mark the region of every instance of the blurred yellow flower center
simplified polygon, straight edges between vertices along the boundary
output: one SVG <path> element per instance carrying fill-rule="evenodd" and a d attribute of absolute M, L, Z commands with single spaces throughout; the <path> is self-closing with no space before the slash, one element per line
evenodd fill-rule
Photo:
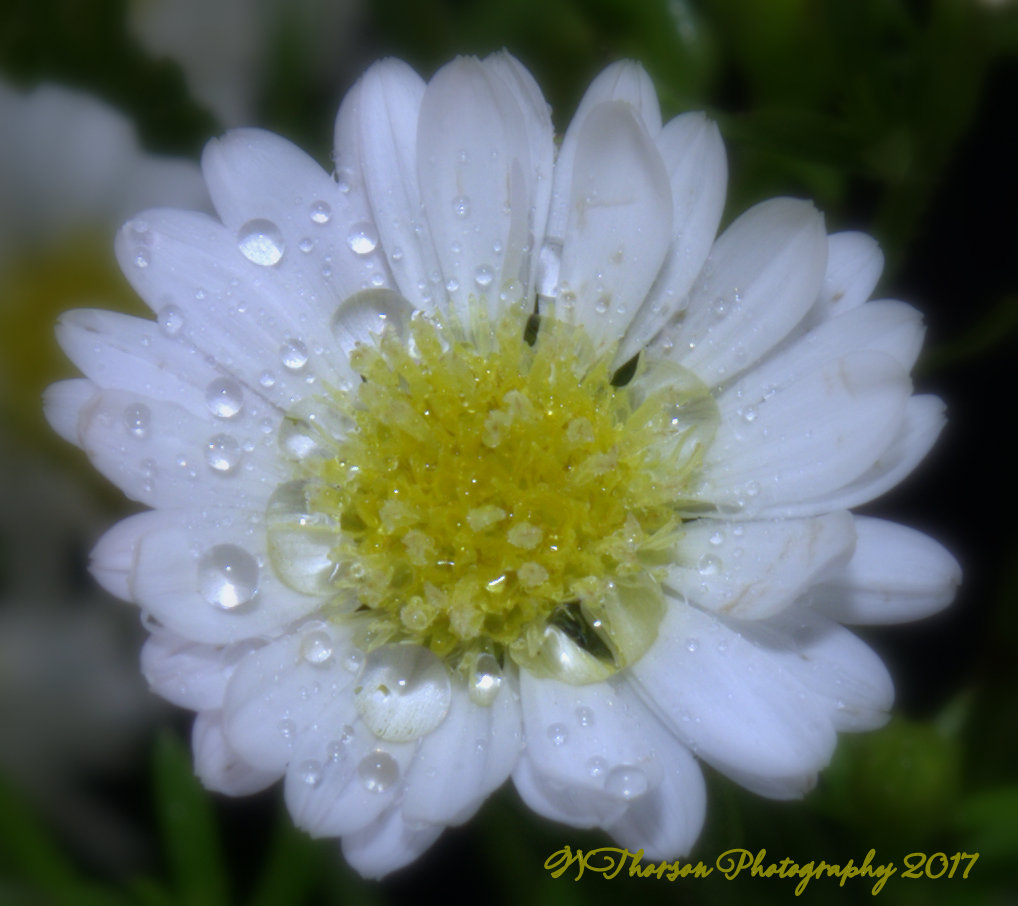
<path fill-rule="evenodd" d="M 666 558 L 680 534 L 679 510 L 717 417 L 708 390 L 677 366 L 613 370 L 613 350 L 597 351 L 584 329 L 513 307 L 494 324 L 475 311 L 469 330 L 451 319 L 415 316 L 404 333 L 387 327 L 376 344 L 359 344 L 350 355 L 351 366 L 363 379 L 358 388 L 316 401 L 310 411 L 289 416 L 282 438 L 285 450 L 298 435 L 299 482 L 278 490 L 269 509 L 270 548 L 279 575 L 301 590 L 334 592 L 336 616 L 360 621 L 361 643 L 368 648 L 399 640 L 421 644 L 451 663 L 471 665 L 482 655 L 509 658 L 535 671 L 576 682 L 598 680 L 637 658 L 654 639 L 664 604 L 656 568 Z"/>

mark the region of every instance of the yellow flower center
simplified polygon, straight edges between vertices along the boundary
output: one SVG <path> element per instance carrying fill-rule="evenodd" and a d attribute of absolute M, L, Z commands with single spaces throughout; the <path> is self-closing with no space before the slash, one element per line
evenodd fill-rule
<path fill-rule="evenodd" d="M 597 350 L 583 328 L 512 306 L 493 324 L 475 308 L 469 329 L 452 318 L 416 315 L 404 333 L 387 327 L 375 344 L 358 344 L 349 357 L 361 386 L 313 400 L 284 420 L 280 441 L 297 466 L 297 480 L 277 489 L 268 511 L 270 550 L 277 573 L 299 591 L 332 595 L 331 613 L 358 624 L 359 642 L 369 650 L 390 642 L 414 642 L 467 673 L 479 660 L 509 659 L 535 672 L 578 683 L 599 680 L 637 659 L 654 640 L 664 605 L 659 572 L 680 534 L 681 516 L 691 505 L 689 490 L 717 422 L 716 408 L 707 389 L 685 369 L 663 363 L 613 370 L 613 349 Z"/>

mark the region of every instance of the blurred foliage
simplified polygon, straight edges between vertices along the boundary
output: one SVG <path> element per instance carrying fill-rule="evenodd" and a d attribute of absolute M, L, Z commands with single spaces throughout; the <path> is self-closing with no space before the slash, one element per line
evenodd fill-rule
<path fill-rule="evenodd" d="M 891 504 L 938 530 L 967 567 L 964 602 L 926 631 L 872 633 L 900 683 L 904 712 L 876 733 L 844 739 L 816 791 L 799 804 L 764 801 L 711 774 L 707 826 L 691 858 L 709 862 L 729 847 L 766 848 L 775 858 L 861 860 L 872 846 L 879 861 L 900 861 L 909 851 L 982 853 L 968 880 L 891 880 L 884 893 L 895 902 L 1003 903 L 1018 856 L 1018 611 L 1018 541 L 1007 519 L 1015 510 L 1010 443 L 1001 442 L 996 395 L 1010 401 L 1018 332 L 1018 304 L 1013 269 L 1018 203 L 1014 102 L 1018 94 L 1018 14 L 1013 4 L 954 0 L 767 0 L 378 0 L 364 4 L 346 65 L 347 84 L 325 85 L 282 18 L 256 94 L 259 124 L 284 132 L 327 161 L 335 106 L 355 75 L 378 55 L 401 55 L 427 76 L 452 55 L 509 48 L 534 71 L 562 130 L 590 78 L 614 58 L 639 58 L 656 82 L 666 118 L 688 108 L 706 109 L 720 122 L 730 156 L 729 216 L 774 193 L 814 197 L 832 229 L 861 228 L 876 234 L 889 260 L 885 284 L 906 290 L 928 314 L 933 343 L 918 369 L 921 382 L 947 397 L 954 427 L 912 494 L 896 491 Z M 431 895 L 512 903 L 613 903 L 632 894 L 647 902 L 787 901 L 795 882 L 777 879 L 684 881 L 551 877 L 540 866 L 566 842 L 576 849 L 609 845 L 604 835 L 547 824 L 529 814 L 506 788 L 464 829 L 452 829 L 421 862 L 378 885 L 357 879 L 329 841 L 313 841 L 293 828 L 277 795 L 241 805 L 205 795 L 194 778 L 184 744 L 168 733 L 154 747 L 147 831 L 164 861 L 140 864 L 125 874 L 90 864 L 8 784 L 0 784 L 0 902 L 16 904 L 353 904 L 396 903 Z M 126 28 L 127 0 L 5 0 L 0 5 L 0 73 L 24 87 L 46 80 L 72 83 L 104 97 L 131 117 L 149 150 L 195 155 L 217 127 L 213 115 L 190 96 L 178 63 L 148 55 Z M 89 239 L 19 260 L 0 275 L 0 415 L 26 449 L 60 460 L 68 454 L 38 420 L 38 394 L 48 382 L 72 373 L 52 344 L 51 324 L 68 297 L 89 296 L 126 311 L 138 305 Z M 849 902 L 871 898 L 866 882 L 819 879 L 806 894 Z"/>

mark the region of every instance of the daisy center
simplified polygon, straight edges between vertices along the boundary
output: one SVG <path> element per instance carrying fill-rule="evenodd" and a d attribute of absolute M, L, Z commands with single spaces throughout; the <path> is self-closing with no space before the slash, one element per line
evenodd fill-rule
<path fill-rule="evenodd" d="M 276 490 L 268 512 L 270 550 L 278 575 L 298 590 L 331 595 L 334 617 L 357 622 L 360 643 L 368 650 L 390 642 L 415 642 L 464 672 L 507 657 L 535 672 L 579 683 L 600 680 L 637 659 L 655 638 L 663 607 L 659 570 L 674 548 L 702 455 L 716 424 L 716 409 L 708 390 L 687 371 L 666 363 L 613 368 L 613 349 L 598 351 L 583 328 L 512 306 L 494 323 L 474 309 L 469 329 L 453 319 L 416 315 L 403 332 L 387 327 L 375 343 L 357 345 L 349 362 L 362 379 L 357 389 L 336 392 L 287 417 L 281 430 L 282 447 L 296 460 L 298 478 Z"/>

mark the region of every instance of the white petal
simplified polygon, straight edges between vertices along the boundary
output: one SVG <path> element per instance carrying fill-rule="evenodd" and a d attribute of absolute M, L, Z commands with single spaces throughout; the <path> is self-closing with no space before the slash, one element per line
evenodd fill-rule
<path fill-rule="evenodd" d="M 545 234 L 552 189 L 552 180 L 555 162 L 554 130 L 548 105 L 533 77 L 519 61 L 506 51 L 500 51 L 484 59 L 482 64 L 505 83 L 516 99 L 522 114 L 530 149 L 531 175 L 534 180 L 532 214 L 528 244 L 532 250 Z M 531 253 L 530 267 L 526 282 L 525 298 L 531 298 L 535 284 L 538 256 Z"/>
<path fill-rule="evenodd" d="M 626 361 L 656 335 L 668 319 L 687 304 L 687 295 L 701 269 L 714 241 L 724 205 L 727 180 L 727 166 L 724 145 L 716 125 L 700 113 L 688 113 L 668 122 L 656 140 L 669 175 L 673 205 L 672 241 L 662 269 L 627 333 L 618 355 L 620 361 Z"/>
<path fill-rule="evenodd" d="M 329 624 L 320 623 L 313 626 L 314 633 L 327 633 L 334 646 L 333 657 L 319 663 L 312 663 L 302 656 L 303 632 L 292 633 L 251 652 L 241 659 L 229 681 L 222 710 L 225 732 L 231 747 L 248 762 L 262 770 L 283 772 L 291 760 L 296 743 L 318 721 L 339 703 L 353 711 L 353 699 L 349 689 L 355 675 L 344 666 L 348 647 L 344 639 Z M 343 734 L 343 720 L 338 725 L 325 727 L 338 738 Z M 313 696 L 309 692 L 316 682 L 319 688 Z"/>
<path fill-rule="evenodd" d="M 751 522 L 735 526 L 705 518 L 687 525 L 677 549 L 680 560 L 669 568 L 666 581 L 671 588 L 704 609 L 740 619 L 762 619 L 777 613 L 790 605 L 826 571 L 848 559 L 854 546 L 855 535 L 852 517 L 848 512 L 839 512 L 812 519 Z"/>
<path fill-rule="evenodd" d="M 100 541 L 93 552 L 93 573 L 101 584 L 135 602 L 176 635 L 208 644 L 224 644 L 274 632 L 319 606 L 319 599 L 296 593 L 281 584 L 269 564 L 260 515 L 210 508 L 197 513 L 179 510 L 156 510 L 137 514 L 116 524 Z M 237 599 L 255 587 L 251 600 L 231 606 L 235 601 L 222 595 L 214 580 L 232 575 L 236 578 Z M 222 572 L 230 564 L 234 572 Z M 221 606 L 211 601 L 222 600 Z"/>
<path fill-rule="evenodd" d="M 871 295 L 883 270 L 884 258 L 878 244 L 872 237 L 860 232 L 841 232 L 828 236 L 828 261 L 826 274 L 816 303 L 818 312 L 824 317 L 834 317 L 864 303 Z"/>
<path fill-rule="evenodd" d="M 610 824 L 618 820 L 638 796 L 654 796 L 666 767 L 653 747 L 646 727 L 658 723 L 626 685 L 602 683 L 574 686 L 551 679 L 540 679 L 522 670 L 520 678 L 521 704 L 530 776 L 559 813 L 558 819 L 579 827 Z M 622 788 L 626 777 L 640 788 L 635 794 L 623 795 Z M 530 785 L 524 782 L 520 790 L 526 801 Z"/>
<path fill-rule="evenodd" d="M 256 266 L 258 278 L 287 296 L 288 307 L 308 319 L 311 331 L 327 330 L 330 304 L 368 286 L 391 286 L 382 253 L 359 254 L 351 238 L 364 221 L 359 197 L 343 192 L 321 167 L 300 149 L 280 137 L 262 130 L 241 128 L 207 144 L 202 159 L 203 171 L 217 210 L 228 232 L 241 242 L 251 224 L 266 222 L 274 227 L 281 257 L 270 266 Z M 253 260 L 270 249 L 257 249 Z"/>
<path fill-rule="evenodd" d="M 476 59 L 461 58 L 440 69 L 428 85 L 422 102 L 418 127 L 418 176 L 427 219 L 439 258 L 450 306 L 463 317 L 470 296 L 484 299 L 492 316 L 502 307 L 499 298 L 507 284 L 515 282 L 519 293 L 529 272 L 529 261 L 523 259 L 531 222 L 535 185 L 525 118 L 509 86 Z"/>
<path fill-rule="evenodd" d="M 401 809 L 403 817 L 409 822 L 432 822 L 442 825 L 460 823 L 468 818 L 491 792 L 503 783 L 515 765 L 521 745 L 520 710 L 514 690 L 505 683 L 494 702 L 488 706 L 475 705 L 469 698 L 462 684 L 454 683 L 450 711 L 442 724 L 423 739 L 407 774 Z"/>
<path fill-rule="evenodd" d="M 885 724 L 894 696 L 893 683 L 883 662 L 867 645 L 846 629 L 800 605 L 790 609 L 770 620 L 749 623 L 741 622 L 730 624 L 801 680 L 799 681 L 824 703 L 835 729 L 841 731 L 871 730 Z"/>
<path fill-rule="evenodd" d="M 393 809 L 380 817 L 369 827 L 360 832 L 343 837 L 342 848 L 344 858 L 363 876 L 369 878 L 379 878 L 412 862 L 430 847 L 441 834 L 444 826 L 433 824 L 412 824 L 401 817 L 397 809 Z"/>
<path fill-rule="evenodd" d="M 559 277 L 559 315 L 583 324 L 594 341 L 604 345 L 620 338 L 645 297 L 662 264 L 671 238 L 672 205 L 669 181 L 660 154 L 630 105 L 618 100 L 595 106 L 585 118 L 577 139 L 567 225 Z"/>
<path fill-rule="evenodd" d="M 211 504 L 228 507 L 260 509 L 274 488 L 289 477 L 279 454 L 274 430 L 267 435 L 250 417 L 229 428 L 206 411 L 204 419 L 170 402 L 153 400 L 137 392 L 109 390 L 98 392 L 78 414 L 78 441 L 97 469 L 132 498 L 152 506 L 178 506 L 182 500 L 199 493 Z"/>
<path fill-rule="evenodd" d="M 349 378 L 344 356 L 327 355 L 328 326 L 324 327 L 334 307 L 327 298 L 299 299 L 293 294 L 301 289 L 286 275 L 273 274 L 274 267 L 255 264 L 241 252 L 238 235 L 205 215 L 176 211 L 149 211 L 119 232 L 116 245 L 118 258 L 130 283 L 157 315 L 164 329 L 212 357 L 218 368 L 250 387 L 261 387 L 264 396 L 284 410 L 309 392 L 309 380 L 324 379 L 341 383 Z M 139 220 L 145 225 L 147 265 L 137 267 L 135 241 Z M 295 346 L 304 352 L 296 360 L 286 352 Z M 333 291 L 332 298 L 337 305 L 342 296 Z M 301 255 L 300 250 L 290 249 L 288 254 Z"/>
<path fill-rule="evenodd" d="M 867 517 L 856 516 L 857 543 L 854 555 L 848 563 L 811 591 L 810 605 L 841 622 L 880 624 L 920 619 L 940 610 L 952 602 L 961 579 L 961 569 L 956 559 L 941 545 L 924 534 L 907 527 Z"/>
<path fill-rule="evenodd" d="M 174 704 L 197 711 L 215 710 L 221 707 L 228 679 L 233 669 L 233 664 L 225 662 L 223 649 L 211 645 L 195 643 L 167 631 L 157 631 L 146 641 L 141 654 L 141 669 L 152 690 Z"/>
<path fill-rule="evenodd" d="M 245 762 L 231 748 L 223 733 L 222 716 L 219 711 L 204 711 L 197 715 L 193 728 L 192 737 L 196 774 L 207 789 L 233 796 L 249 795 L 264 789 L 280 778 L 280 772 L 258 770 Z"/>
<path fill-rule="evenodd" d="M 69 442 L 80 447 L 82 443 L 79 428 L 80 413 L 97 397 L 98 389 L 91 381 L 84 379 L 71 379 L 54 383 L 47 388 L 44 394 L 44 412 L 49 423 L 56 433 Z"/>
<path fill-rule="evenodd" d="M 418 177 L 416 148 L 419 112 L 426 84 L 407 64 L 394 59 L 386 59 L 370 67 L 343 103 L 356 132 L 355 151 L 382 244 L 399 291 L 418 308 L 431 308 L 434 304 L 431 276 L 440 269 L 430 235 L 423 230 L 424 214 Z"/>
<path fill-rule="evenodd" d="M 662 779 L 653 796 L 645 796 L 634 801 L 619 820 L 606 827 L 616 840 L 632 852 L 642 849 L 648 859 L 672 859 L 690 851 L 702 827 L 706 810 L 706 789 L 699 765 L 686 748 L 660 726 L 644 727 L 664 767 Z"/>
<path fill-rule="evenodd" d="M 565 238 L 571 198 L 573 194 L 571 186 L 574 170 L 574 159 L 581 130 L 587 115 L 595 107 L 605 102 L 620 101 L 630 106 L 650 136 L 655 139 L 661 128 L 661 117 L 655 89 L 648 75 L 640 65 L 631 61 L 620 61 L 610 65 L 593 80 L 580 102 L 563 139 L 556 162 L 551 207 L 547 229 L 547 236 L 560 243 Z"/>
<path fill-rule="evenodd" d="M 674 335 L 674 357 L 710 385 L 726 380 L 753 364 L 792 331 L 812 305 L 822 281 L 826 265 L 827 240 L 822 217 L 809 203 L 780 197 L 757 205 L 742 215 L 718 238 L 691 294 L 689 306 Z"/>
<path fill-rule="evenodd" d="M 879 456 L 874 464 L 863 474 L 848 484 L 822 495 L 799 502 L 781 503 L 762 509 L 761 515 L 785 517 L 809 516 L 837 509 L 856 507 L 875 499 L 898 484 L 916 468 L 929 452 L 945 425 L 944 404 L 938 397 L 923 395 L 909 398 L 898 430 L 893 441 Z"/>
<path fill-rule="evenodd" d="M 744 508 L 747 513 L 775 504 L 792 503 L 841 488 L 864 473 L 890 445 L 902 418 L 912 386 L 902 367 L 886 354 L 864 351 L 834 360 L 770 394 L 763 387 L 754 387 L 752 394 L 739 396 L 739 388 L 730 388 L 718 400 L 722 418 L 716 438 L 705 459 L 704 476 L 710 499 L 717 504 Z"/>
<path fill-rule="evenodd" d="M 836 742 L 825 705 L 780 661 L 737 634 L 715 618 L 683 605 L 675 604 L 667 610 L 657 641 L 630 672 L 641 697 L 694 753 L 755 791 L 770 795 L 776 784 L 784 788 L 791 782 L 801 793 L 812 787 L 816 771 L 827 763 Z"/>

